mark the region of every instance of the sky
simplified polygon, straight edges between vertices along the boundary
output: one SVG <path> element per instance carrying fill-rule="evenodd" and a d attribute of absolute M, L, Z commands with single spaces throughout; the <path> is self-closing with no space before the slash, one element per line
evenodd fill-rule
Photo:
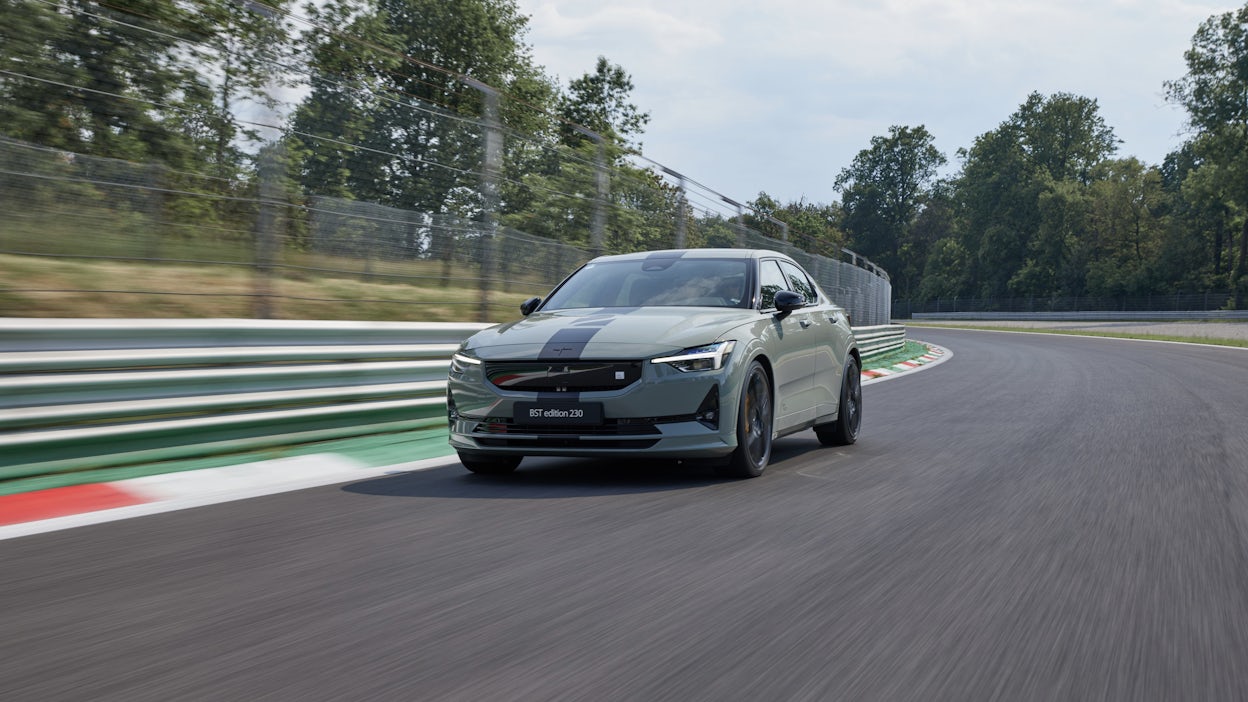
<path fill-rule="evenodd" d="M 1005 121 L 1032 92 L 1073 94 L 1097 99 L 1102 117 L 1121 141 L 1117 155 L 1157 165 L 1184 141 L 1185 111 L 1166 100 L 1164 83 L 1187 73 L 1183 57 L 1198 26 L 1210 16 L 1238 9 L 1234 3 L 1193 0 L 517 0 L 520 11 L 530 17 L 528 40 L 537 63 L 563 84 L 592 70 L 599 55 L 622 67 L 633 77 L 633 102 L 651 117 L 641 140 L 644 155 L 738 201 L 749 201 L 764 191 L 780 201 L 835 202 L 841 198 L 832 186 L 838 173 L 892 125 L 925 126 L 949 161 L 948 174 L 960 167 L 957 151 Z"/>

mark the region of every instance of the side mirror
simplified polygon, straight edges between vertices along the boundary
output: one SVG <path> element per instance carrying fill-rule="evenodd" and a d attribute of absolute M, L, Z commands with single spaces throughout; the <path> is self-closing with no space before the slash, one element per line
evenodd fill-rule
<path fill-rule="evenodd" d="M 782 290 L 775 293 L 774 303 L 777 310 L 781 313 L 787 313 L 805 306 L 805 298 L 801 295 L 795 292 L 787 290 Z"/>
<path fill-rule="evenodd" d="M 538 297 L 532 297 L 521 303 L 520 310 L 524 316 L 530 315 L 542 303 L 542 298 Z"/>

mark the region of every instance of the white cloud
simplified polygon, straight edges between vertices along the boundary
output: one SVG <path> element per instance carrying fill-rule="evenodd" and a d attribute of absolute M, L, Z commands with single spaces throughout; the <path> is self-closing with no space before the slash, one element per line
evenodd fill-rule
<path fill-rule="evenodd" d="M 743 0 L 519 0 L 521 11 L 532 16 L 530 38 L 537 60 L 565 80 L 589 70 L 602 54 L 634 76 L 634 102 L 653 116 L 643 139 L 647 155 L 737 199 L 765 190 L 783 199 L 833 200 L 832 179 L 871 139 L 895 124 L 926 125 L 948 156 L 1008 117 L 1030 92 L 1070 92 L 1098 99 L 1103 116 L 1124 142 L 1121 153 L 1155 163 L 1179 145 L 1183 114 L 1163 100 L 1163 81 L 1181 77 L 1186 70 L 1182 55 L 1198 25 L 1212 14 L 1233 10 L 1239 5 L 1209 0 L 770 0 L 765 3 Z"/>
<path fill-rule="evenodd" d="M 642 3 L 635 4 L 583 2 L 557 3 L 548 1 L 539 3 L 529 10 L 539 55 L 550 70 L 566 78 L 576 77 L 592 68 L 597 55 L 606 55 L 615 62 L 614 55 L 618 53 L 633 55 L 640 53 L 671 59 L 698 48 L 720 44 L 724 41 L 716 32 L 700 24 Z M 542 41 L 562 48 L 544 53 Z M 581 59 L 588 54 L 595 54 L 587 64 Z"/>

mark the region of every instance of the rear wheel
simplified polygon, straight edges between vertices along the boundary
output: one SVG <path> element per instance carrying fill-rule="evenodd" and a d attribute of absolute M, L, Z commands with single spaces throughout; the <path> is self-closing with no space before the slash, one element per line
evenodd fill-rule
<path fill-rule="evenodd" d="M 460 451 L 458 455 L 460 462 L 465 468 L 474 473 L 492 475 L 507 474 L 513 472 L 518 466 L 522 459 L 517 456 L 498 456 Z"/>
<path fill-rule="evenodd" d="M 731 455 L 727 464 L 718 468 L 717 472 L 726 477 L 743 478 L 757 477 L 763 472 L 769 461 L 772 443 L 773 409 L 770 381 L 762 365 L 757 361 L 753 361 L 747 371 L 740 395 L 736 427 L 737 447 Z"/>
<path fill-rule="evenodd" d="M 862 406 L 861 373 L 860 367 L 855 357 L 851 356 L 847 359 L 842 380 L 837 420 L 826 424 L 814 426 L 814 430 L 819 441 L 826 446 L 850 445 L 856 442 L 860 430 Z"/>

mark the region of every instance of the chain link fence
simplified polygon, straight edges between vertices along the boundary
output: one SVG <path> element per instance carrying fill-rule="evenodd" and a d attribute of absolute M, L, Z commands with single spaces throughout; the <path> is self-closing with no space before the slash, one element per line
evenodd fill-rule
<path fill-rule="evenodd" d="M 154 316 L 493 321 L 515 318 L 520 300 L 544 293 L 593 255 L 668 248 L 745 247 L 780 250 L 801 261 L 831 297 L 850 311 L 856 325 L 888 323 L 892 290 L 886 273 L 861 257 L 759 212 L 579 125 L 573 125 L 479 81 L 418 62 L 398 65 L 416 85 L 441 87 L 425 96 L 378 88 L 376 79 L 344 68 L 340 74 L 311 71 L 308 55 L 272 59 L 269 94 L 250 97 L 251 110 L 231 115 L 232 141 L 211 136 L 222 115 L 188 105 L 158 105 L 127 91 L 80 85 L 82 72 L 43 62 L 39 71 L 0 70 L 0 98 L 24 99 L 29 113 L 44 109 L 49 95 L 72 102 L 87 97 L 104 118 L 151 114 L 147 130 L 182 125 L 183 157 L 148 162 L 87 155 L 56 144 L 0 137 L 0 316 Z M 89 16 L 103 32 L 116 25 L 141 36 L 170 37 L 176 32 L 119 9 L 101 7 Z M 268 56 L 268 46 L 198 45 L 186 38 L 181 45 L 208 59 Z M 315 46 L 316 31 L 351 50 L 356 39 L 287 13 L 266 21 L 304 22 L 305 46 Z M 224 157 L 237 152 L 233 169 Z"/>
<path fill-rule="evenodd" d="M 0 223 L 0 253 L 11 272 L 0 285 L 0 316 L 23 316 L 27 309 L 47 309 L 49 299 L 62 301 L 51 308 L 66 316 L 109 316 L 110 300 L 139 297 L 153 316 L 187 311 L 186 298 L 213 298 L 213 316 L 349 318 L 422 318 L 417 306 L 437 310 L 436 318 L 493 320 L 513 316 L 519 300 L 544 292 L 593 255 L 593 250 L 460 216 L 414 211 L 343 198 L 260 192 L 264 183 L 229 183 L 156 165 L 90 157 L 0 138 L 0 191 L 6 204 Z M 675 216 L 663 225 L 668 238 L 656 248 L 703 245 L 773 249 L 794 257 L 862 324 L 888 323 L 891 287 L 879 270 L 809 253 L 788 242 L 771 238 L 732 219 L 691 209 L 681 233 Z M 28 274 L 27 257 L 56 260 L 64 264 Z M 68 261 L 95 262 L 96 267 L 71 266 Z"/>

